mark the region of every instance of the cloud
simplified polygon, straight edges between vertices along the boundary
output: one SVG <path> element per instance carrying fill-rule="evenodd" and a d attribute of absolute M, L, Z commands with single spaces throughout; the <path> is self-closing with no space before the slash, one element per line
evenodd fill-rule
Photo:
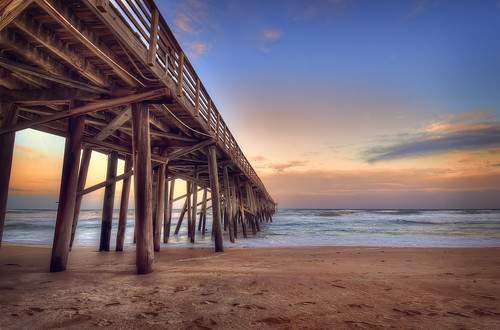
<path fill-rule="evenodd" d="M 313 1 L 308 1 L 306 6 L 302 8 L 300 13 L 296 19 L 299 20 L 311 20 L 316 19 L 319 17 L 329 17 L 332 10 L 338 9 L 339 8 L 346 7 L 349 0 L 317 0 Z"/>
<path fill-rule="evenodd" d="M 249 160 L 256 162 L 261 162 L 269 160 L 268 158 L 262 155 L 259 155 L 255 156 L 249 157 Z"/>
<path fill-rule="evenodd" d="M 188 48 L 188 57 L 193 58 L 198 58 L 206 54 L 211 51 L 211 46 L 208 44 L 195 41 L 196 42 L 192 42 L 185 44 Z"/>
<path fill-rule="evenodd" d="M 279 40 L 284 36 L 284 32 L 280 30 L 276 29 L 271 29 L 273 30 L 264 30 L 262 31 L 262 35 L 265 41 L 268 42 L 275 42 Z"/>
<path fill-rule="evenodd" d="M 193 28 L 192 25 L 192 21 L 189 17 L 182 13 L 179 13 L 175 19 L 174 20 L 174 24 L 177 29 L 183 32 L 190 33 L 195 33 Z"/>
<path fill-rule="evenodd" d="M 500 144 L 500 123 L 496 122 L 485 122 L 490 119 L 488 110 L 479 110 L 477 111 L 451 114 L 444 116 L 438 121 L 434 121 L 413 133 L 402 134 L 397 136 L 390 136 L 386 141 L 381 143 L 386 145 L 372 147 L 364 151 L 363 156 L 364 160 L 370 163 L 383 160 L 391 160 L 409 157 L 445 153 L 452 151 L 463 150 L 475 150 L 489 148 L 497 148 Z"/>
<path fill-rule="evenodd" d="M 261 171 L 266 172 L 272 171 L 273 172 L 282 172 L 288 169 L 305 166 L 309 162 L 306 160 L 292 160 L 287 162 L 277 163 L 271 163 L 267 162 L 268 158 L 261 156 L 257 156 L 250 159 L 260 164 L 253 166 Z"/>

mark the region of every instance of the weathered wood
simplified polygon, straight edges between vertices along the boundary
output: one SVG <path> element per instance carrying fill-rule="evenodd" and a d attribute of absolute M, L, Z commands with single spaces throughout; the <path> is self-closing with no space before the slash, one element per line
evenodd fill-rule
<path fill-rule="evenodd" d="M 151 155 L 149 135 L 149 113 L 148 106 L 142 103 L 133 103 L 132 108 L 133 138 L 134 174 L 135 221 L 137 230 L 136 259 L 137 274 L 145 274 L 153 271 L 154 254 L 153 245 L 153 230 L 151 221 L 152 215 L 152 210 L 151 197 L 152 193 L 151 174 Z"/>
<path fill-rule="evenodd" d="M 102 128 L 98 134 L 94 136 L 94 139 L 99 140 L 103 140 L 106 138 L 119 128 L 131 118 L 131 108 L 128 104 L 125 109 L 118 114 L 106 127 Z"/>
<path fill-rule="evenodd" d="M 237 239 L 238 235 L 238 228 L 237 224 L 238 224 L 237 220 L 238 210 L 238 204 L 236 196 L 236 186 L 235 179 L 233 176 L 231 179 L 231 195 L 232 215 L 234 234 L 235 239 Z"/>
<path fill-rule="evenodd" d="M 192 183 L 188 181 L 186 181 L 186 191 L 187 195 L 186 199 L 187 205 L 186 203 L 187 221 L 188 237 L 191 242 L 192 238 L 192 224 L 191 226 L 192 218 L 191 205 L 192 205 L 191 201 L 192 189 Z"/>
<path fill-rule="evenodd" d="M 155 221 L 156 225 L 154 227 L 154 251 L 160 251 L 161 236 L 161 232 L 165 207 L 165 190 L 166 168 L 166 164 L 161 164 L 158 169 L 157 180 L 156 211 L 155 209 L 156 214 Z M 164 157 L 168 154 L 165 148 L 160 151 L 160 155 Z"/>
<path fill-rule="evenodd" d="M 204 216 L 206 212 L 207 196 L 207 190 L 206 187 L 203 191 L 202 203 L 201 205 L 200 214 L 199 218 L 198 231 L 201 231 L 202 221 Z"/>
<path fill-rule="evenodd" d="M 220 199 L 218 173 L 217 157 L 217 153 L 215 145 L 213 145 L 208 147 L 207 153 L 208 159 L 210 182 L 211 189 L 212 207 L 212 219 L 213 219 L 212 223 L 214 236 L 215 252 L 223 252 L 222 227 L 221 222 Z"/>
<path fill-rule="evenodd" d="M 102 215 L 101 230 L 100 242 L 99 251 L 109 251 L 110 247 L 112 224 L 114 200 L 115 193 L 116 183 L 112 183 L 105 187 Z M 117 170 L 118 158 L 118 154 L 116 151 L 112 151 L 108 156 L 108 162 L 106 179 L 111 180 L 116 178 Z"/>
<path fill-rule="evenodd" d="M 223 169 L 224 192 L 225 197 L 224 201 L 225 207 L 225 218 L 227 218 L 230 240 L 233 244 L 235 241 L 233 224 L 232 209 L 230 194 L 229 178 L 228 171 L 228 166 L 224 166 Z"/>
<path fill-rule="evenodd" d="M 57 120 L 106 109 L 112 107 L 129 104 L 129 103 L 142 101 L 148 99 L 160 97 L 166 94 L 170 90 L 163 88 L 150 91 L 107 100 L 103 100 L 99 102 L 86 104 L 86 105 L 65 111 L 56 113 L 52 115 L 36 119 L 7 127 L 0 130 L 0 134 L 17 131 L 23 129 L 30 128 Z"/>
<path fill-rule="evenodd" d="M 58 88 L 54 89 L 46 90 L 41 89 L 29 90 L 24 89 L 18 90 L 0 90 L 0 99 L 6 102 L 14 102 L 18 104 L 31 105 L 39 105 L 54 104 L 54 101 L 68 102 L 74 100 L 90 100 L 98 98 L 102 95 L 97 93 L 73 88 Z"/>
<path fill-rule="evenodd" d="M 178 63 L 178 73 L 177 92 L 177 96 L 182 96 L 183 92 L 183 86 L 184 72 L 183 74 L 184 66 L 184 58 L 185 56 L 183 52 L 181 52 L 179 56 L 180 56 L 180 59 Z"/>
<path fill-rule="evenodd" d="M 198 188 L 196 183 L 193 183 L 193 199 L 192 206 L 191 225 L 190 223 L 191 229 L 191 243 L 195 243 L 196 229 L 197 208 L 198 206 L 197 198 L 198 192 Z"/>
<path fill-rule="evenodd" d="M 8 196 L 9 185 L 12 163 L 15 137 L 15 133 L 10 133 L 8 134 L 0 135 L 0 210 L 0 248 L 1 246 L 5 221 Z M 18 109 L 17 105 L 10 103 L 0 102 L 0 116 L 4 118 L 0 123 L 0 127 L 7 127 L 16 123 L 18 115 Z"/>
<path fill-rule="evenodd" d="M 78 172 L 80 160 L 80 152 L 83 135 L 84 125 L 84 116 L 71 117 L 68 123 L 68 135 L 66 140 L 59 199 L 51 258 L 50 272 L 56 272 L 66 270 L 71 234 L 77 189 L 78 177 Z"/>
<path fill-rule="evenodd" d="M 156 61 L 156 54 L 158 38 L 158 32 L 159 14 L 159 10 L 155 7 L 152 12 L 152 16 L 151 27 L 149 44 L 147 61 L 148 65 L 153 66 L 155 65 Z"/>
<path fill-rule="evenodd" d="M 214 142 L 212 141 L 214 140 L 208 139 L 206 140 L 201 142 L 194 145 L 171 153 L 168 157 L 169 160 L 173 160 L 183 156 L 185 155 L 201 149 Z"/>
<path fill-rule="evenodd" d="M 29 35 L 35 40 L 70 65 L 73 69 L 77 70 L 80 74 L 96 84 L 102 86 L 110 87 L 111 84 L 107 76 L 86 59 L 83 55 L 75 51 L 59 38 L 57 36 L 54 32 L 46 28 L 37 21 L 31 17 L 25 12 L 18 17 L 13 23 L 17 27 Z"/>
<path fill-rule="evenodd" d="M 247 238 L 247 233 L 245 219 L 245 212 L 242 199 L 241 192 L 241 186 L 239 178 L 239 176 L 236 176 L 235 178 L 237 197 L 238 195 L 238 202 L 240 210 L 241 218 L 242 229 L 244 238 Z"/>
<path fill-rule="evenodd" d="M 173 202 L 175 189 L 175 179 L 172 179 L 170 183 L 170 187 L 168 197 L 168 202 L 166 202 L 165 214 L 164 219 L 164 243 L 168 243 L 171 227 L 171 222 L 173 206 Z M 168 184 L 168 182 L 166 182 L 166 187 Z"/>
<path fill-rule="evenodd" d="M 77 192 L 77 195 L 85 195 L 92 192 L 107 186 L 115 183 L 121 180 L 129 178 L 134 174 L 134 170 L 132 170 L 125 173 L 115 177 L 107 180 L 100 183 Z"/>
<path fill-rule="evenodd" d="M 86 147 L 83 151 L 82 156 L 79 173 L 77 187 L 77 192 L 83 190 L 85 186 L 89 167 L 92 153 L 92 149 Z M 70 245 L 70 249 L 72 248 L 76 232 L 83 195 L 77 193 L 75 204 L 72 227 Z"/>
<path fill-rule="evenodd" d="M 101 42 L 98 36 L 86 26 L 84 22 L 77 17 L 70 9 L 63 5 L 60 1 L 54 0 L 35 0 L 40 7 L 41 7 L 59 23 L 69 31 L 81 42 L 102 60 L 112 67 L 118 76 L 131 86 L 144 86 L 137 78 L 130 73 L 130 70 L 121 60 L 105 43 Z"/>
<path fill-rule="evenodd" d="M 124 244 L 125 238 L 127 221 L 128 213 L 129 197 L 130 193 L 131 181 L 130 177 L 126 177 L 128 178 L 123 179 L 120 209 L 118 226 L 116 244 L 116 251 L 123 251 Z M 128 154 L 125 159 L 124 173 L 132 172 L 133 166 L 133 158 Z"/>
<path fill-rule="evenodd" d="M 255 211 L 252 193 L 252 189 L 249 184 L 248 181 L 245 185 L 247 198 L 247 202 L 249 210 L 251 215 L 248 217 L 252 230 L 252 234 L 255 235 L 257 234 L 256 220 L 255 217 Z"/>
<path fill-rule="evenodd" d="M 186 194 L 186 198 L 183 206 L 181 210 L 181 212 L 179 216 L 178 223 L 177 223 L 175 231 L 174 230 L 174 235 L 178 235 L 183 219 L 185 214 L 187 210 L 188 200 Z"/>
<path fill-rule="evenodd" d="M 20 13 L 30 5 L 33 0 L 3 0 L 6 1 L 0 4 L 0 30 L 1 30 L 11 23 Z"/>

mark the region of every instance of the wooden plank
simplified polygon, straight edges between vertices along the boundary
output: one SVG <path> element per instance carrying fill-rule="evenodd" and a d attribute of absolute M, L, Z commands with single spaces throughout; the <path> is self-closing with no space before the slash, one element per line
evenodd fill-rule
<path fill-rule="evenodd" d="M 114 199 L 116 187 L 116 182 L 113 182 L 105 187 L 103 206 L 102 214 L 101 231 L 99 251 L 109 251 L 110 247 L 112 224 L 114 204 Z M 116 151 L 112 151 L 108 156 L 108 161 L 106 179 L 108 180 L 112 180 L 116 178 L 117 170 L 118 158 L 118 154 Z"/>
<path fill-rule="evenodd" d="M 123 249 L 125 238 L 126 228 L 128 213 L 129 198 L 130 194 L 131 181 L 130 177 L 123 179 L 121 200 L 120 207 L 119 220 L 117 233 L 116 246 L 116 251 L 123 251 Z M 133 172 L 133 159 L 131 155 L 126 155 L 125 159 L 125 163 L 124 172 Z"/>
<path fill-rule="evenodd" d="M 166 164 L 161 164 L 158 168 L 157 186 L 156 212 L 154 231 L 154 251 L 160 251 L 161 236 L 161 232 L 165 207 L 165 190 L 166 168 Z M 162 149 L 159 154 L 164 157 L 167 155 L 166 149 Z"/>
<path fill-rule="evenodd" d="M 177 91 L 177 96 L 180 97 L 182 96 L 183 87 L 184 71 L 184 60 L 185 56 L 183 52 L 180 53 L 180 58 L 178 66 L 178 72 Z"/>
<path fill-rule="evenodd" d="M 198 205 L 197 198 L 198 192 L 198 188 L 196 183 L 193 183 L 193 199 L 192 206 L 191 225 L 190 223 L 191 229 L 190 228 L 191 234 L 191 243 L 195 244 L 196 228 L 197 209 Z"/>
<path fill-rule="evenodd" d="M 73 79 L 69 78 L 68 74 L 64 71 L 60 72 L 60 74 L 55 74 L 33 67 L 25 65 L 20 64 L 20 63 L 8 60 L 5 58 L 0 57 L 0 66 L 1 66 L 23 77 L 27 76 L 34 76 L 61 84 L 65 86 L 77 88 L 89 91 L 94 92 L 105 94 L 109 94 L 109 90 L 98 87 Z M 56 63 L 53 65 L 57 67 Z M 0 35 L 1 38 L 1 32 Z"/>
<path fill-rule="evenodd" d="M 111 83 L 108 77 L 90 62 L 82 55 L 74 50 L 57 36 L 55 32 L 47 29 L 26 13 L 22 13 L 13 23 L 15 26 L 32 37 L 35 40 L 47 48 L 70 66 L 92 82 L 100 86 L 110 87 Z"/>
<path fill-rule="evenodd" d="M 9 184 L 12 164 L 14 145 L 15 137 L 15 133 L 10 133 L 8 134 L 0 135 L 0 214 L 0 248 L 1 246 L 4 229 L 5 220 L 8 196 Z M 14 104 L 5 102 L 0 102 L 0 118 L 3 118 L 0 123 L 0 127 L 13 125 L 16 123 L 18 116 L 18 106 Z"/>
<path fill-rule="evenodd" d="M 77 195 L 85 195 L 92 192 L 102 188 L 107 187 L 107 186 L 115 183 L 121 180 L 129 178 L 134 174 L 133 170 L 129 171 L 124 173 L 124 174 L 108 179 L 107 180 L 100 183 L 77 192 Z"/>
<path fill-rule="evenodd" d="M 200 79 L 197 79 L 196 84 L 196 90 L 195 101 L 194 116 L 197 117 L 199 116 L 200 98 Z"/>
<path fill-rule="evenodd" d="M 152 217 L 152 209 L 151 198 L 152 194 L 151 167 L 151 155 L 149 135 L 149 114 L 148 105 L 141 103 L 133 103 L 132 108 L 133 136 L 134 176 L 135 219 L 137 231 L 136 258 L 137 274 L 145 274 L 153 271 L 154 254 L 153 243 L 153 231 L 151 219 Z"/>
<path fill-rule="evenodd" d="M 71 234 L 77 189 L 78 173 L 80 158 L 80 150 L 83 136 L 84 126 L 84 116 L 71 117 L 68 123 L 68 135 L 66 140 L 59 199 L 51 258 L 50 271 L 55 272 L 66 270 Z"/>
<path fill-rule="evenodd" d="M 102 128 L 98 134 L 94 136 L 94 139 L 99 140 L 103 140 L 106 138 L 128 121 L 131 117 L 131 106 L 127 105 L 125 110 L 121 111 L 106 127 Z"/>
<path fill-rule="evenodd" d="M 77 192 L 83 190 L 85 186 L 92 153 L 92 149 L 87 147 L 83 151 L 82 156 L 79 173 L 77 187 Z M 73 217 L 73 221 L 71 235 L 70 245 L 70 249 L 72 248 L 76 232 L 83 195 L 77 193 Z"/>
<path fill-rule="evenodd" d="M 0 134 L 17 131 L 23 129 L 30 128 L 57 120 L 79 115 L 127 104 L 135 102 L 139 102 L 148 99 L 153 99 L 159 97 L 168 93 L 168 89 L 162 88 L 146 92 L 139 93 L 118 98 L 106 100 L 94 103 L 90 103 L 83 106 L 68 110 L 63 112 L 59 112 L 49 116 L 39 118 L 0 129 Z"/>
<path fill-rule="evenodd" d="M 101 97 L 101 94 L 96 93 L 73 88 L 55 88 L 48 90 L 36 89 L 0 90 L 0 99 L 6 102 L 11 102 L 19 104 L 42 105 L 47 105 L 54 101 L 64 101 L 64 103 L 68 103 L 68 101 L 77 100 L 92 100 Z"/>
<path fill-rule="evenodd" d="M 21 13 L 34 1 L 32 0 L 4 0 L 0 5 L 0 31 L 4 29 L 8 25 Z"/>
<path fill-rule="evenodd" d="M 195 151 L 203 148 L 212 143 L 213 143 L 213 139 L 208 139 L 201 142 L 191 146 L 171 153 L 168 157 L 169 160 L 174 160 L 187 154 L 191 153 Z"/>
<path fill-rule="evenodd" d="M 158 32 L 159 14 L 159 10 L 155 7 L 152 12 L 152 16 L 151 27 L 149 45 L 148 53 L 147 62 L 149 66 L 155 66 L 156 60 L 156 54 L 158 38 Z"/>
<path fill-rule="evenodd" d="M 210 182 L 212 203 L 213 225 L 215 252 L 223 252 L 222 229 L 221 222 L 220 199 L 219 189 L 218 170 L 216 148 L 214 145 L 208 147 L 208 159 Z"/>
<path fill-rule="evenodd" d="M 111 67 L 112 67 L 117 75 L 130 86 L 146 86 L 130 73 L 130 70 L 120 59 L 107 45 L 100 41 L 96 33 L 89 29 L 80 19 L 58 0 L 35 0 L 40 7 L 41 7 L 59 23 L 71 33 L 97 56 Z"/>

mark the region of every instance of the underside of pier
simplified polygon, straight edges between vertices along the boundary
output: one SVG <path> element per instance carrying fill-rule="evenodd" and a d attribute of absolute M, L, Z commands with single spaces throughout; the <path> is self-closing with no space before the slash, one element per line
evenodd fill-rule
<path fill-rule="evenodd" d="M 194 243 L 197 215 L 205 216 L 211 203 L 213 222 L 212 229 L 215 251 L 223 251 L 222 231 L 226 229 L 232 242 L 238 234 L 238 225 L 246 238 L 248 225 L 254 234 L 258 231 L 260 222 L 272 220 L 276 204 L 243 154 L 216 107 L 153 1 L 148 0 L 5 0 L 0 3 L 0 213 L 0 245 L 4 226 L 15 133 L 20 130 L 30 128 L 66 138 L 59 200 L 50 271 L 64 271 L 77 226 L 82 197 L 86 194 L 101 188 L 105 188 L 100 245 L 99 250 L 109 252 L 115 185 L 117 181 L 123 180 L 116 250 L 122 250 L 127 216 L 130 181 L 134 180 L 137 273 L 150 273 L 153 269 L 154 251 L 160 251 L 160 241 L 168 243 L 176 178 L 186 182 L 185 202 L 181 215 L 187 214 L 188 235 Z M 92 187 L 86 187 L 85 183 L 92 152 L 104 153 L 109 156 L 105 182 Z M 117 175 L 117 163 L 119 159 L 126 161 L 124 174 Z M 199 190 L 203 195 L 202 201 L 197 200 Z"/>

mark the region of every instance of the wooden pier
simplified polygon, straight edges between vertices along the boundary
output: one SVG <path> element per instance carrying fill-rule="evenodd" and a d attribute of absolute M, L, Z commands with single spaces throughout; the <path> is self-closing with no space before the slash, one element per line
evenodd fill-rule
<path fill-rule="evenodd" d="M 104 187 L 100 251 L 109 251 L 116 182 L 123 180 L 116 250 L 122 251 L 132 177 L 135 191 L 136 266 L 139 274 L 152 272 L 154 252 L 160 250 L 161 242 L 168 243 L 174 198 L 175 182 L 186 181 L 187 192 L 178 227 L 186 215 L 189 239 L 194 242 L 197 230 L 205 229 L 206 211 L 211 203 L 215 251 L 223 251 L 223 230 L 227 231 L 230 241 L 237 239 L 238 227 L 247 238 L 247 224 L 255 236 L 261 222 L 272 221 L 275 203 L 237 144 L 215 105 L 158 9 L 153 0 L 3 0 L 0 5 L 0 245 L 4 227 L 15 132 L 30 128 L 66 138 L 59 200 L 50 270 L 65 271 L 69 252 L 77 229 L 79 211 L 83 195 Z M 93 187 L 84 188 L 91 157 L 93 151 L 108 154 L 107 180 Z M 117 163 L 120 158 L 125 161 L 125 172 L 117 176 Z M 202 201 L 196 200 L 200 189 L 203 193 Z"/>

